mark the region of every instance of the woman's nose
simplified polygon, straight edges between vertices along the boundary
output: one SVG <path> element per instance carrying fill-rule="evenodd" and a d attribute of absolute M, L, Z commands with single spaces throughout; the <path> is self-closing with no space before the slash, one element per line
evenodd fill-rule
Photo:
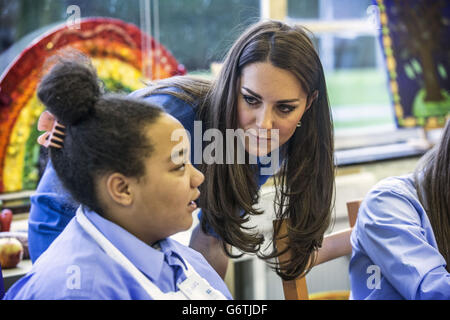
<path fill-rule="evenodd" d="M 261 129 L 266 129 L 268 130 L 272 129 L 273 124 L 272 111 L 270 107 L 269 106 L 265 106 L 256 111 L 259 113 L 256 116 L 256 125 Z"/>
<path fill-rule="evenodd" d="M 195 166 L 191 164 L 192 171 L 191 176 L 191 186 L 194 188 L 196 188 L 202 184 L 204 180 L 204 177 L 203 173 L 198 170 Z"/>

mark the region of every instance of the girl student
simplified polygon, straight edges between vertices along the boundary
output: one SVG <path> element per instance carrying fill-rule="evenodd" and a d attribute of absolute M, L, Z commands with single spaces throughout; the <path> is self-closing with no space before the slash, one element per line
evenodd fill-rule
<path fill-rule="evenodd" d="M 368 193 L 361 205 L 351 239 L 353 251 L 350 263 L 351 299 L 384 300 L 404 299 L 413 300 L 450 300 L 450 161 L 450 121 L 447 121 L 440 142 L 421 159 L 414 173 L 382 180 Z"/>
<path fill-rule="evenodd" d="M 262 158 L 278 154 L 280 161 L 278 172 L 274 177 L 277 192 L 274 206 L 279 219 L 289 219 L 288 238 L 292 258 L 282 265 L 275 262 L 274 267 L 278 274 L 286 279 L 294 278 L 310 269 L 317 257 L 318 248 L 323 244 L 324 233 L 330 225 L 334 182 L 334 172 L 332 123 L 322 65 L 308 33 L 301 26 L 289 26 L 281 21 L 261 21 L 248 28 L 235 42 L 224 59 L 222 68 L 216 79 L 209 81 L 183 76 L 166 79 L 132 94 L 145 100 L 163 106 L 165 110 L 179 120 L 190 134 L 192 145 L 199 137 L 195 126 L 196 120 L 202 124 L 201 135 L 209 129 L 217 129 L 225 136 L 228 129 L 249 132 L 252 139 L 244 139 L 245 158 L 257 157 L 255 162 L 248 161 L 244 163 L 221 161 L 210 163 L 205 161 L 193 162 L 205 176 L 205 183 L 200 187 L 201 193 L 198 204 L 201 209 L 199 216 L 201 223 L 193 230 L 190 246 L 203 254 L 221 276 L 225 275 L 229 255 L 233 256 L 231 246 L 245 253 L 258 253 L 260 257 L 272 261 L 281 254 L 275 246 L 269 254 L 261 254 L 260 247 L 264 240 L 263 236 L 257 232 L 243 228 L 250 216 L 262 213 L 254 208 L 258 200 L 259 188 L 274 174 L 266 174 L 262 169 L 268 164 Z M 63 229 L 74 213 L 66 196 L 54 192 L 59 182 L 50 163 L 32 200 L 29 224 L 30 252 L 32 259 L 40 255 Z M 229 144 L 223 144 L 223 157 L 230 153 Z M 273 237 L 280 237 L 280 230 L 275 228 Z"/>
<path fill-rule="evenodd" d="M 48 130 L 38 141 L 48 148 L 53 168 L 65 188 L 80 205 L 73 218 L 49 247 L 35 262 L 30 272 L 16 283 L 6 294 L 5 299 L 230 299 L 231 295 L 221 278 L 199 253 L 169 238 L 172 234 L 188 229 L 192 223 L 192 213 L 196 208 L 195 200 L 200 196 L 198 188 L 205 176 L 189 163 L 190 146 L 186 137 L 181 143 L 170 140 L 173 130 L 184 130 L 179 121 L 164 112 L 160 107 L 143 101 L 116 95 L 103 95 L 94 68 L 85 57 L 78 54 L 62 55 L 38 87 L 38 95 L 47 108 L 39 120 L 39 129 Z"/>

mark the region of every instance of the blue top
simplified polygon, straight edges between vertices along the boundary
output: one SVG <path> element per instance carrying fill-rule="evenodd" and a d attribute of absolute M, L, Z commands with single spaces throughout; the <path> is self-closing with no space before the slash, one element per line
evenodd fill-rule
<path fill-rule="evenodd" d="M 69 223 L 65 229 L 33 265 L 29 273 L 16 282 L 7 292 L 4 299 L 41 299 L 45 300 L 82 299 L 100 300 L 105 299 L 118 299 L 122 300 L 133 299 L 152 299 L 129 272 L 109 256 L 105 252 L 82 227 L 75 217 Z M 222 279 L 206 261 L 200 253 L 169 238 L 162 240 L 158 242 L 160 248 L 156 249 L 146 244 L 124 229 L 94 212 L 84 210 L 86 216 L 93 225 L 147 277 L 164 293 L 178 291 L 177 284 L 186 279 L 183 268 L 186 260 L 202 278 L 208 281 L 210 285 L 221 292 L 227 299 L 232 299 L 231 295 Z"/>
<path fill-rule="evenodd" d="M 1 300 L 4 294 L 4 285 L 1 266 L 0 264 L 0 298 Z"/>
<path fill-rule="evenodd" d="M 361 205 L 351 239 L 353 250 L 349 268 L 351 284 L 351 299 L 381 299 L 385 300 L 402 299 L 450 299 L 450 275 L 445 268 L 447 263 L 438 249 L 431 225 L 425 210 L 419 200 L 414 184 L 413 174 L 403 176 L 388 178 L 377 184 L 368 194 Z"/>
<path fill-rule="evenodd" d="M 50 162 L 49 162 L 37 188 L 36 193 L 31 196 L 31 206 L 29 218 L 29 228 L 28 232 L 30 257 L 33 262 L 45 251 L 54 240 L 64 229 L 75 214 L 78 204 L 75 204 L 68 193 L 63 187 Z M 194 121 L 199 120 L 196 113 L 196 107 L 172 95 L 162 93 L 143 98 L 148 102 L 161 106 L 170 114 L 180 121 L 190 135 L 191 139 L 191 158 L 194 157 L 194 143 L 195 135 L 203 132 L 195 132 Z M 259 174 L 258 181 L 260 186 L 264 184 L 271 175 L 263 175 Z M 133 96 L 140 92 L 136 91 L 130 95 Z M 263 166 L 258 160 L 258 166 Z M 201 219 L 201 209 L 198 217 Z M 194 159 L 190 161 L 195 165 Z"/>

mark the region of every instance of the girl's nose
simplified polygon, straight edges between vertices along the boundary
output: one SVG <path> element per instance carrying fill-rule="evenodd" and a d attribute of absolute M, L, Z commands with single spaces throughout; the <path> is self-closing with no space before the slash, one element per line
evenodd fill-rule
<path fill-rule="evenodd" d="M 201 172 L 191 164 L 192 171 L 191 176 L 191 186 L 194 188 L 196 188 L 202 184 L 204 180 L 204 176 L 202 172 Z"/>

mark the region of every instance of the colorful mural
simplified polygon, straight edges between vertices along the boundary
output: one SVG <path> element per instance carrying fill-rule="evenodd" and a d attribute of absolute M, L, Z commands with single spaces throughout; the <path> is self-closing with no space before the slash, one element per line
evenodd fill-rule
<path fill-rule="evenodd" d="M 131 92 L 145 86 L 144 81 L 159 78 L 165 78 L 186 73 L 184 67 L 177 62 L 170 52 L 148 35 L 143 33 L 137 26 L 116 19 L 102 18 L 81 19 L 78 30 L 63 24 L 46 33 L 31 44 L 14 60 L 0 77 L 0 193 L 35 189 L 38 180 L 39 164 L 39 146 L 36 140 L 40 133 L 37 130 L 37 119 L 45 108 L 37 98 L 36 93 L 45 59 L 61 49 L 70 47 L 78 50 L 90 56 L 107 91 Z"/>

